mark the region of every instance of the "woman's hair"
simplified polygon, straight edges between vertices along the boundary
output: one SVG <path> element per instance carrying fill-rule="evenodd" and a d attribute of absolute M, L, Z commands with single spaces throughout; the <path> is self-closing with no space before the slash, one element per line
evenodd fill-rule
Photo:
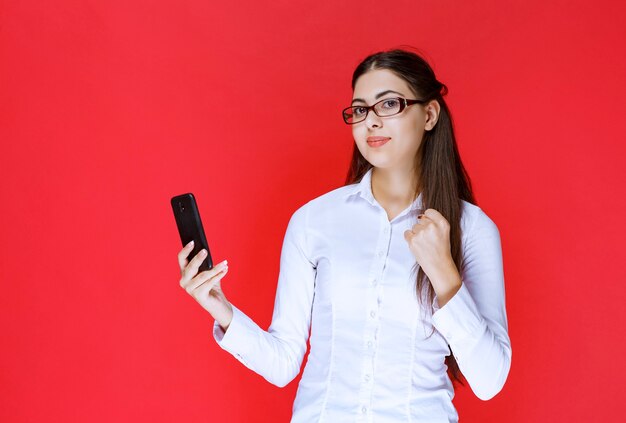
<path fill-rule="evenodd" d="M 415 169 L 418 184 L 414 198 L 421 192 L 423 209 L 433 208 L 446 218 L 450 225 L 450 234 L 451 254 L 457 268 L 461 273 L 463 266 L 463 254 L 461 244 L 461 226 L 462 200 L 475 204 L 470 179 L 462 163 L 458 150 L 454 133 L 452 117 L 443 97 L 448 91 L 446 85 L 438 81 L 430 65 L 419 54 L 399 49 L 374 53 L 368 56 L 355 69 L 352 79 L 352 91 L 360 75 L 372 70 L 387 69 L 406 81 L 418 99 L 427 101 L 436 100 L 440 106 L 440 113 L 435 126 L 430 131 L 425 131 L 422 142 L 415 158 L 418 165 Z M 351 184 L 359 182 L 363 176 L 372 166 L 362 155 L 355 144 L 346 183 Z M 416 293 L 420 304 L 424 304 L 422 293 L 426 292 L 428 313 L 432 316 L 433 310 L 432 305 L 435 293 L 425 273 L 420 266 L 416 279 Z M 446 358 L 446 363 L 453 378 L 463 385 L 458 365 L 451 352 Z M 418 267 L 417 262 L 413 268 L 413 275 Z"/>

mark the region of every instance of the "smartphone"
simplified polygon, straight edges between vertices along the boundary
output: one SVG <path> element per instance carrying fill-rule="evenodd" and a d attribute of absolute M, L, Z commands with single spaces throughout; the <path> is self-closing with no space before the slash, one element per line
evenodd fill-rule
<path fill-rule="evenodd" d="M 171 204 L 179 233 L 183 247 L 187 245 L 190 241 L 194 240 L 194 247 L 192 251 L 188 256 L 188 262 L 199 252 L 205 248 L 208 254 L 199 267 L 198 273 L 213 268 L 213 263 L 211 255 L 204 231 L 196 201 L 193 193 L 185 193 L 171 198 Z"/>

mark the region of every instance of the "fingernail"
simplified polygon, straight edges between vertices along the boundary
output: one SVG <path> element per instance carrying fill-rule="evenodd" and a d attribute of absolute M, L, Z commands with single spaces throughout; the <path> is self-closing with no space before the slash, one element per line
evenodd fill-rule
<path fill-rule="evenodd" d="M 194 241 L 192 240 L 186 245 L 189 246 L 190 246 L 194 244 Z"/>
<path fill-rule="evenodd" d="M 207 253 L 208 252 L 204 249 L 200 251 L 200 254 L 203 256 L 205 256 Z"/>

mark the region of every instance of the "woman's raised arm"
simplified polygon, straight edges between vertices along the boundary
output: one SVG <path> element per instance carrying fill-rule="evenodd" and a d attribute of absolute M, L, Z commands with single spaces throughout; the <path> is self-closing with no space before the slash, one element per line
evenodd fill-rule
<path fill-rule="evenodd" d="M 505 293 L 501 242 L 497 225 L 480 209 L 478 209 L 474 221 L 464 240 L 465 266 L 462 273 L 462 287 L 442 308 L 437 308 L 433 316 L 433 324 L 448 342 L 460 369 L 476 396 L 483 400 L 492 399 L 502 388 L 510 371 L 512 349 L 509 336 L 505 304 Z"/>

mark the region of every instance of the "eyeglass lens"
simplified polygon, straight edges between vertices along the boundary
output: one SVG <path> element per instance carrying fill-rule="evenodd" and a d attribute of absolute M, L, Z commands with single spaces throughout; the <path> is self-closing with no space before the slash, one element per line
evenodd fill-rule
<path fill-rule="evenodd" d="M 390 116 L 399 113 L 401 108 L 401 103 L 399 99 L 395 98 L 381 100 L 373 106 L 375 113 L 379 116 Z M 354 106 L 347 109 L 344 113 L 344 118 L 347 123 L 353 123 L 361 121 L 365 119 L 368 112 L 368 108 L 363 106 Z"/>

